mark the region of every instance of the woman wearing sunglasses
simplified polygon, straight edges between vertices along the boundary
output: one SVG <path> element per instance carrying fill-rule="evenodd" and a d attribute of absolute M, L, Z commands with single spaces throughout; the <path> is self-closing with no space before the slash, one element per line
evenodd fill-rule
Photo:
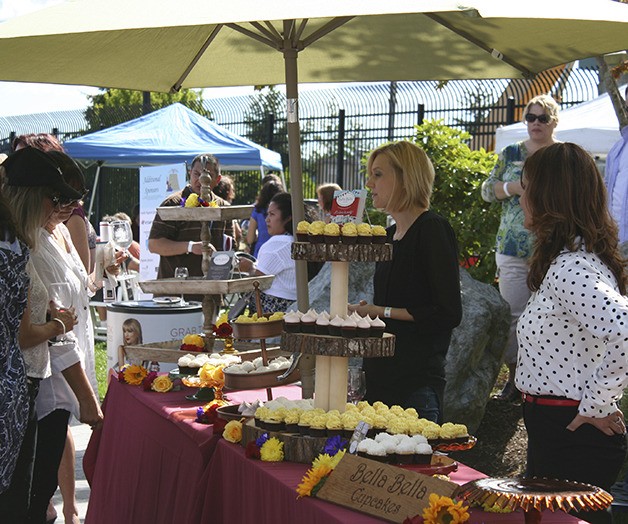
<path fill-rule="evenodd" d="M 501 219 L 496 239 L 496 260 L 498 271 L 499 289 L 502 296 L 510 305 L 511 319 L 504 359 L 509 371 L 507 382 L 497 399 L 511 402 L 520 400 L 520 395 L 514 384 L 517 350 L 516 324 L 531 294 L 526 284 L 528 269 L 528 258 L 531 254 L 533 240 L 529 232 L 524 226 L 524 217 L 519 198 L 523 191 L 520 182 L 521 173 L 524 161 L 539 149 L 556 143 L 554 132 L 558 122 L 558 104 L 549 95 L 541 95 L 530 99 L 523 112 L 523 119 L 527 127 L 529 139 L 509 145 L 501 151 L 497 164 L 486 181 L 482 184 L 482 198 L 488 202 L 500 201 L 502 205 Z"/>

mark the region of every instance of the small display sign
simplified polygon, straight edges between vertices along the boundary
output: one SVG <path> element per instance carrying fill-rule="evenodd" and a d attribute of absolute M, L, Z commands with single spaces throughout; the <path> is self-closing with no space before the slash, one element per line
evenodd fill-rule
<path fill-rule="evenodd" d="M 209 280 L 228 280 L 230 277 L 234 255 L 234 251 L 217 251 L 212 254 L 206 278 Z"/>

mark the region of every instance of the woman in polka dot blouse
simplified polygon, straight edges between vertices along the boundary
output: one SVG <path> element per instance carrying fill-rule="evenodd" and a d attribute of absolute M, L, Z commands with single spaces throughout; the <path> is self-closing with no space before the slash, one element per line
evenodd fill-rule
<path fill-rule="evenodd" d="M 526 225 L 536 236 L 527 283 L 533 293 L 518 323 L 519 350 L 515 384 L 524 396 L 524 419 L 528 434 L 527 475 L 590 483 L 608 490 L 615 481 L 626 455 L 626 428 L 623 414 L 616 404 L 628 384 L 628 305 L 625 266 L 619 252 L 617 227 L 608 212 L 605 186 L 592 158 L 576 144 L 558 143 L 542 149 L 526 160 L 522 177 L 523 194 L 521 200 Z M 580 517 L 591 522 L 612 522 L 607 512 L 585 512 Z"/>

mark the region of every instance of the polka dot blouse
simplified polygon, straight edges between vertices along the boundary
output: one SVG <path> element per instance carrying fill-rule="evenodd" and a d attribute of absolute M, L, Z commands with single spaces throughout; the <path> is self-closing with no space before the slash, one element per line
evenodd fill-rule
<path fill-rule="evenodd" d="M 517 333 L 519 349 L 516 377 L 516 385 L 520 391 L 534 395 L 562 396 L 580 401 L 579 413 L 584 416 L 602 418 L 615 411 L 615 403 L 621 396 L 623 389 L 628 386 L 628 298 L 619 293 L 614 276 L 598 257 L 581 249 L 574 252 L 563 252 L 552 263 L 538 291 L 533 294 L 518 322 Z"/>

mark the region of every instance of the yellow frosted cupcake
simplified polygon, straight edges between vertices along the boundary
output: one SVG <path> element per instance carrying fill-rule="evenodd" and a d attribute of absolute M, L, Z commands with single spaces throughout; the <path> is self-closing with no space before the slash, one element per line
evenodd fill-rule
<path fill-rule="evenodd" d="M 358 232 L 357 243 L 360 244 L 372 244 L 372 234 L 371 225 L 364 223 L 357 225 L 357 234 Z"/>
<path fill-rule="evenodd" d="M 297 236 L 297 240 L 300 242 L 307 242 L 308 240 L 308 230 L 310 223 L 304 220 L 298 223 L 297 226 L 296 232 Z"/>
<path fill-rule="evenodd" d="M 335 223 L 330 223 L 325 225 L 324 230 L 324 240 L 326 244 L 338 244 L 340 241 L 340 226 Z"/>
<path fill-rule="evenodd" d="M 385 228 L 381 226 L 377 225 L 372 227 L 371 231 L 372 233 L 372 242 L 375 244 L 385 244 L 387 239 L 387 233 Z"/>
<path fill-rule="evenodd" d="M 342 244 L 355 244 L 357 241 L 357 236 L 358 234 L 356 225 L 350 222 L 343 224 L 341 231 L 342 239 Z"/>
<path fill-rule="evenodd" d="M 324 233 L 325 223 L 321 221 L 315 221 L 309 224 L 308 231 L 308 238 L 311 243 L 324 243 Z"/>

